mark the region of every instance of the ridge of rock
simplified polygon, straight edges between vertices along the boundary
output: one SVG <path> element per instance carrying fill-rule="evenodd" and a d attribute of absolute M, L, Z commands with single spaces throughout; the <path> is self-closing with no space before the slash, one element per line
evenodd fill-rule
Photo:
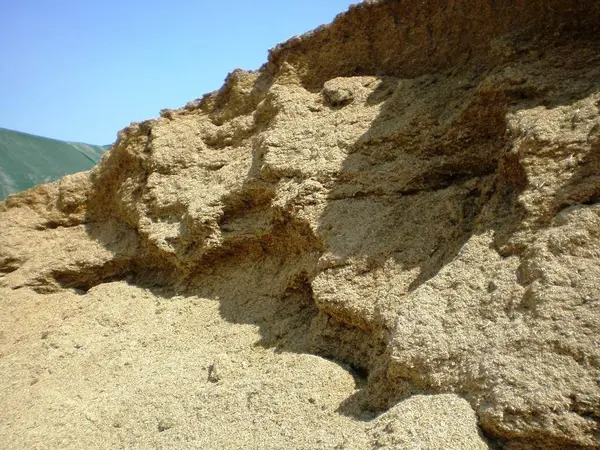
<path fill-rule="evenodd" d="M 348 365 L 368 379 L 364 388 L 344 403 L 351 411 L 387 410 L 424 395 L 459 395 L 470 404 L 487 439 L 506 448 L 598 448 L 600 444 L 600 103 L 600 6 L 594 1 L 381 1 L 357 4 L 328 25 L 271 49 L 268 62 L 258 71 L 233 70 L 222 88 L 176 110 L 162 110 L 160 118 L 128 126 L 96 168 L 10 197 L 0 205 L 0 284 L 9 289 L 31 288 L 42 294 L 74 289 L 83 294 L 114 279 L 167 292 L 220 300 L 222 314 L 231 322 L 257 324 L 265 345 L 288 351 L 320 355 Z M 381 446 L 401 443 L 380 438 Z"/>

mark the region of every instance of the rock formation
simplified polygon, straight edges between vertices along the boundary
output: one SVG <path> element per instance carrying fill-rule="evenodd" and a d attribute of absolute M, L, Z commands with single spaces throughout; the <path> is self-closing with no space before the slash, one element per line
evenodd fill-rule
<path fill-rule="evenodd" d="M 358 3 L 328 25 L 271 49 L 268 62 L 257 72 L 233 71 L 222 88 L 176 110 L 161 110 L 161 117 L 127 127 L 96 168 L 8 198 L 0 207 L 0 279 L 6 299 L 1 307 L 17 317 L 21 308 L 49 307 L 61 297 L 93 309 L 103 296 L 120 302 L 110 289 L 167 304 L 171 314 L 192 314 L 200 299 L 218 305 L 218 321 L 258 326 L 261 346 L 292 358 L 322 356 L 343 365 L 334 368 L 342 386 L 352 371 L 359 388 L 345 398 L 330 381 L 337 413 L 319 418 L 312 431 L 347 417 L 360 418 L 360 437 L 338 441 L 292 441 L 300 448 L 418 448 L 487 448 L 600 448 L 600 34 L 600 4 L 589 0 L 477 1 L 468 2 L 383 0 Z M 103 321 L 109 328 L 149 319 L 134 302 Z M 207 384 L 219 384 L 228 366 L 240 365 L 224 346 L 216 364 L 210 364 Z M 1 364 L 21 344 L 4 333 Z M 437 431 L 423 423 L 440 423 L 439 415 L 457 424 Z M 193 329 L 200 341 L 207 341 L 211 322 Z M 314 372 L 325 371 L 325 360 L 310 359 Z M 168 417 L 158 424 L 159 431 L 171 431 Z M 278 447 L 265 436 L 264 446 Z"/>

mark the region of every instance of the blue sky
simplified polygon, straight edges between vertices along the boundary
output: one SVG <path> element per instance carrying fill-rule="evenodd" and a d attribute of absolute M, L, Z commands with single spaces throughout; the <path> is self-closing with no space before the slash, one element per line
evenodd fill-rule
<path fill-rule="evenodd" d="M 267 1 L 204 1 L 108 0 L 91 2 L 86 0 L 0 0 L 0 127 L 58 139 L 96 144 L 111 144 L 116 138 L 117 132 L 131 122 L 156 117 L 160 109 L 180 107 L 205 93 L 219 88 L 228 72 L 236 68 L 257 69 L 266 61 L 268 49 L 292 36 L 329 22 L 356 0 L 311 0 L 299 2 Z"/>

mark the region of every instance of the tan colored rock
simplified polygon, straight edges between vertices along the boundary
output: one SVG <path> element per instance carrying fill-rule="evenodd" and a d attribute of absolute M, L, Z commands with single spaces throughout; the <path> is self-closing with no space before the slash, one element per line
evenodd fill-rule
<path fill-rule="evenodd" d="M 473 449 L 485 450 L 489 448 L 479 433 L 477 425 L 477 419 L 474 412 L 465 400 L 453 394 L 442 394 L 444 395 L 423 396 L 418 395 L 401 402 L 375 419 L 369 427 L 370 433 L 374 442 L 373 448 L 384 449 L 434 449 L 438 448 L 462 450 Z"/>
<path fill-rule="evenodd" d="M 122 131 L 112 149 L 93 170 L 7 198 L 0 206 L 0 268 L 4 317 L 25 317 L 20 325 L 9 320 L 3 338 L 2 379 L 13 386 L 0 435 L 15 448 L 29 448 L 42 440 L 19 432 L 32 427 L 40 437 L 49 431 L 37 419 L 59 424 L 61 410 L 70 411 L 73 427 L 53 436 L 48 445 L 69 447 L 84 433 L 90 444 L 160 446 L 279 448 L 370 448 L 424 444 L 424 448 L 482 448 L 485 438 L 508 448 L 596 448 L 600 446 L 600 93 L 599 5 L 593 1 L 467 2 L 363 1 L 329 25 L 275 47 L 259 72 L 233 71 L 220 90 Z M 65 363 L 65 371 L 36 388 L 43 401 L 33 410 L 19 407 L 30 392 L 19 364 L 43 360 L 35 335 L 20 335 L 31 321 L 43 335 L 68 329 L 69 339 L 95 335 L 96 324 L 120 336 L 92 358 L 96 365 L 110 365 L 101 375 L 74 375 L 74 363 L 89 371 L 91 360 L 71 360 L 72 350 L 43 366 L 53 370 Z M 130 355 L 149 372 L 121 379 L 113 360 L 141 335 L 157 344 L 156 352 L 133 348 Z M 78 304 L 77 320 L 68 327 L 56 318 L 51 332 L 41 302 L 59 310 Z M 79 420 L 92 403 L 99 405 L 89 422 L 118 423 L 90 431 Z M 159 325 L 147 310 L 154 302 L 157 315 L 169 310 L 169 321 Z M 121 417 L 114 409 L 111 398 L 129 394 Z M 197 379 L 204 383 L 200 411 L 193 401 Z M 72 379 L 88 376 L 92 382 L 71 393 Z M 201 339 L 202 365 L 189 345 Z M 179 331 L 173 323 L 197 320 Z M 246 338 L 239 334 L 239 326 L 253 328 Z M 106 387 L 115 376 L 124 387 Z M 436 428 L 442 414 L 453 419 Z M 59 339 L 49 349 L 70 346 Z M 209 315 L 197 303 L 213 305 Z M 242 405 L 250 395 L 256 408 Z M 142 303 L 126 303 L 142 294 Z"/>

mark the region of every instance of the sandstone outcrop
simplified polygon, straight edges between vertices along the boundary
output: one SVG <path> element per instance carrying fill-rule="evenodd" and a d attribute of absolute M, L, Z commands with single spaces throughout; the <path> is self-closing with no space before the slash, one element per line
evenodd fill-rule
<path fill-rule="evenodd" d="M 353 442 L 297 441 L 296 446 L 332 448 L 410 448 L 411 437 L 429 448 L 485 448 L 486 443 L 511 448 L 599 448 L 600 444 L 600 80 L 599 4 L 591 1 L 387 1 L 361 2 L 332 23 L 272 49 L 267 63 L 258 72 L 232 71 L 222 88 L 176 110 L 162 110 L 160 118 L 128 126 L 95 169 L 10 197 L 0 205 L 0 281 L 8 298 L 1 307 L 19 309 L 18 295 L 47 295 L 46 306 L 63 293 L 74 298 L 96 297 L 103 288 L 140 289 L 167 304 L 175 297 L 217 300 L 220 317 L 231 323 L 257 325 L 262 346 L 293 355 L 320 355 L 344 365 L 361 381 L 357 390 L 334 391 L 339 413 L 370 420 Z M 437 436 L 424 424 L 442 410 L 461 423 Z M 17 344 L 6 335 L 2 362 Z M 209 382 L 219 383 L 221 375 L 212 369 Z M 232 358 L 223 348 L 223 371 Z M 427 415 L 428 419 L 414 418 L 413 408 Z"/>

